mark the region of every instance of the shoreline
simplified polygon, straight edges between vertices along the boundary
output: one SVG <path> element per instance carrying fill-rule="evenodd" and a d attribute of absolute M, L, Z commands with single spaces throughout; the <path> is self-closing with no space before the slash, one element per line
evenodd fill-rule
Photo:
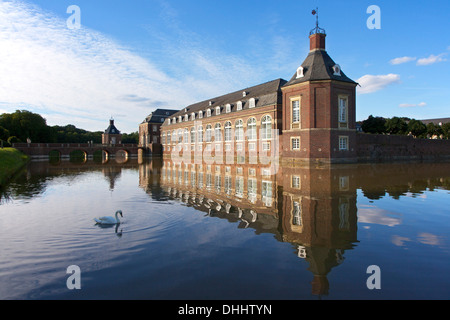
<path fill-rule="evenodd" d="M 13 148 L 2 148 L 0 151 L 0 188 L 5 186 L 14 176 L 17 173 L 30 161 L 30 157 L 26 155 L 18 150 Z"/>

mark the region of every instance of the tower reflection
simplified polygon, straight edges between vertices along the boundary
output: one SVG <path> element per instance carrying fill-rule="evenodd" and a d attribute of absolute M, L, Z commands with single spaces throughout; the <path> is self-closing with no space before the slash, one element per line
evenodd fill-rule
<path fill-rule="evenodd" d="M 280 167 L 276 174 L 272 174 L 270 166 L 251 164 L 178 164 L 166 159 L 162 161 L 156 160 L 140 164 L 140 185 L 144 188 L 151 186 L 152 197 L 160 199 L 162 194 L 171 199 L 175 199 L 202 212 L 206 215 L 225 219 L 232 223 L 237 223 L 238 228 L 253 228 L 256 234 L 271 233 L 279 241 L 291 243 L 295 248 L 299 259 L 304 259 L 309 265 L 308 270 L 312 273 L 311 290 L 313 295 L 328 295 L 329 287 L 327 276 L 332 269 L 342 263 L 345 258 L 345 251 L 352 249 L 357 240 L 356 187 L 352 174 L 352 166 L 315 168 L 309 167 Z"/>

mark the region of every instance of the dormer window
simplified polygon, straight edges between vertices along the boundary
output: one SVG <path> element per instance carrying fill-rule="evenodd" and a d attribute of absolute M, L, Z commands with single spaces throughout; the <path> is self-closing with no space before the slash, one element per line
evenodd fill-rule
<path fill-rule="evenodd" d="M 212 106 L 213 105 L 213 101 L 209 101 L 209 106 Z"/>
<path fill-rule="evenodd" d="M 210 117 L 211 115 L 211 109 L 207 109 L 207 117 Z"/>
<path fill-rule="evenodd" d="M 304 69 L 301 65 L 297 70 L 297 74 L 296 77 L 297 79 L 300 78 L 304 77 Z"/>
<path fill-rule="evenodd" d="M 216 115 L 220 115 L 220 108 L 221 110 L 220 106 L 218 107 L 216 107 Z"/>
<path fill-rule="evenodd" d="M 191 113 L 191 119 L 192 121 L 195 120 L 195 113 L 193 113 L 195 112 Z"/>
<path fill-rule="evenodd" d="M 189 116 L 186 114 L 184 118 L 185 123 L 186 122 L 189 121 Z"/>
<path fill-rule="evenodd" d="M 172 124 L 171 123 L 171 119 L 168 119 L 168 125 Z"/>
<path fill-rule="evenodd" d="M 203 117 L 203 111 L 199 111 L 199 119 L 202 119 Z"/>
<path fill-rule="evenodd" d="M 332 67 L 334 73 L 332 74 L 336 76 L 341 76 L 341 69 L 339 65 L 337 64 Z"/>
<path fill-rule="evenodd" d="M 172 121 L 175 125 L 176 122 L 176 118 L 174 117 Z"/>
<path fill-rule="evenodd" d="M 256 104 L 256 102 L 255 98 L 251 98 L 249 101 L 249 108 L 255 108 Z"/>
<path fill-rule="evenodd" d="M 178 121 L 178 123 L 181 123 L 182 121 L 182 116 L 179 116 Z"/>
<path fill-rule="evenodd" d="M 231 111 L 231 104 L 227 104 L 226 107 L 226 113 L 230 113 Z"/>
<path fill-rule="evenodd" d="M 247 92 L 245 91 L 243 91 L 243 97 L 246 97 L 247 96 Z"/>
<path fill-rule="evenodd" d="M 243 105 L 242 101 L 238 101 L 240 102 L 237 102 L 237 111 L 238 111 L 242 110 L 243 106 Z"/>

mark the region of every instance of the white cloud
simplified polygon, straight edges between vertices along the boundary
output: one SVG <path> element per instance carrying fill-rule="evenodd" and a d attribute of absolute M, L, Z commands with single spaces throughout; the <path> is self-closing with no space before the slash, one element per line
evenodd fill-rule
<path fill-rule="evenodd" d="M 398 106 L 402 108 L 415 107 L 425 107 L 427 104 L 424 102 L 422 102 L 418 104 L 410 104 L 404 103 L 406 104 L 401 104 Z"/>
<path fill-rule="evenodd" d="M 358 88 L 358 93 L 362 94 L 366 94 L 375 92 L 380 90 L 392 84 L 400 82 L 400 76 L 397 74 L 388 74 L 386 75 L 365 75 L 357 80 L 361 87 L 362 88 Z"/>
<path fill-rule="evenodd" d="M 162 70 L 161 66 L 141 57 L 112 38 L 83 26 L 75 30 L 67 28 L 66 20 L 42 11 L 39 7 L 13 0 L 8 2 L 0 1 L 0 109 L 12 112 L 17 109 L 25 109 L 39 113 L 45 117 L 50 125 L 64 125 L 70 123 L 87 130 L 103 130 L 107 127 L 109 118 L 113 116 L 119 129 L 124 132 L 137 131 L 140 122 L 157 107 L 179 109 L 191 103 L 224 93 L 241 84 L 252 85 L 247 64 L 236 57 L 205 50 L 201 45 L 194 46 L 196 37 L 186 32 L 181 35 L 183 41 L 166 41 L 172 45 L 161 52 L 161 56 L 170 55 L 178 64 L 172 64 L 172 69 Z M 253 72 L 253 81 L 258 81 L 255 75 L 264 69 L 260 68 Z M 180 26 L 176 32 L 184 32 Z"/>
<path fill-rule="evenodd" d="M 423 66 L 432 64 L 444 61 L 446 61 L 446 59 L 442 57 L 446 54 L 444 52 L 443 54 L 437 55 L 437 56 L 432 54 L 427 58 L 422 58 L 417 60 L 417 65 L 419 66 Z"/>
<path fill-rule="evenodd" d="M 406 57 L 401 57 L 390 60 L 390 64 L 395 65 L 401 64 L 416 60 L 416 58 L 415 57 L 411 57 L 405 56 Z"/>

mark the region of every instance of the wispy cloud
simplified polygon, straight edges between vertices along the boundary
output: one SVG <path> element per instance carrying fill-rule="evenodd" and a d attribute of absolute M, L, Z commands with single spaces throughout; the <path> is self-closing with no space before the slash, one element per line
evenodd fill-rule
<path fill-rule="evenodd" d="M 395 65 L 406 63 L 412 61 L 414 61 L 418 58 L 414 57 L 405 56 L 403 57 L 395 58 L 391 60 L 390 59 L 390 64 Z"/>
<path fill-rule="evenodd" d="M 385 75 L 365 75 L 357 80 L 361 87 L 362 88 L 358 88 L 358 93 L 362 94 L 366 94 L 375 92 L 385 88 L 392 84 L 399 83 L 400 81 L 400 75 L 396 74 L 389 74 Z"/>
<path fill-rule="evenodd" d="M 415 104 L 411 104 L 403 103 L 405 104 L 401 104 L 398 106 L 402 108 L 417 107 L 425 107 L 427 104 L 424 102 L 420 102 L 422 103 Z"/>
<path fill-rule="evenodd" d="M 174 28 L 169 38 L 164 34 L 154 35 L 162 46 L 160 56 L 168 57 L 167 61 L 176 62 L 168 66 L 141 56 L 115 39 L 83 26 L 79 29 L 68 29 L 64 19 L 53 14 L 45 12 L 38 7 L 18 0 L 0 1 L 0 74 L 0 109 L 11 112 L 17 109 L 25 109 L 42 114 L 50 124 L 74 124 L 88 130 L 103 130 L 110 116 L 115 116 L 118 128 L 124 132 L 136 131 L 139 123 L 151 112 L 158 107 L 180 109 L 188 104 L 240 88 L 255 84 L 263 78 L 264 69 L 255 67 L 249 72 L 249 62 L 237 56 L 228 55 L 207 47 L 202 37 L 190 32 L 177 23 L 177 13 L 167 2 L 161 1 L 162 11 L 166 22 Z"/>
<path fill-rule="evenodd" d="M 425 58 L 418 59 L 416 64 L 419 66 L 431 65 L 432 64 L 444 61 L 446 61 L 446 59 L 442 57 L 447 54 L 445 53 L 441 53 L 443 54 L 435 55 L 431 54 L 429 57 Z"/>

